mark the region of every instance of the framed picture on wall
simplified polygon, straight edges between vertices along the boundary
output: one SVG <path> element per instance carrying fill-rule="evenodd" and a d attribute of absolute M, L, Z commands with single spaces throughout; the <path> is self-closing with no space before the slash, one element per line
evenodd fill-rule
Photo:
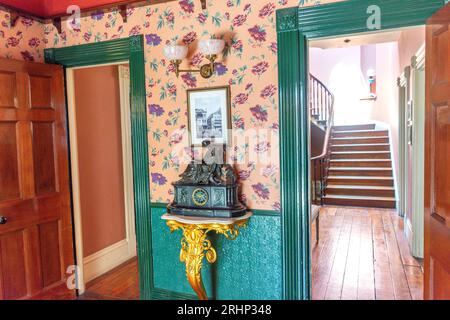
<path fill-rule="evenodd" d="M 229 85 L 221 87 L 216 87 L 187 90 L 188 100 L 188 122 L 190 133 L 192 146 L 202 146 L 204 142 L 209 142 L 215 145 L 227 145 L 229 140 L 229 129 L 231 129 L 231 116 L 230 89 Z"/>

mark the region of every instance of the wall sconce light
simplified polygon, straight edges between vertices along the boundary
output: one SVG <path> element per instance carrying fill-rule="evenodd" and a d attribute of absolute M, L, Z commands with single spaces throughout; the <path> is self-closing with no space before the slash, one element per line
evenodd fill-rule
<path fill-rule="evenodd" d="M 214 74 L 215 70 L 215 60 L 217 59 L 217 55 L 224 51 L 225 45 L 225 41 L 220 39 L 209 39 L 207 40 L 201 40 L 199 43 L 199 47 L 200 51 L 204 54 L 209 61 L 209 63 L 203 65 L 198 69 L 184 70 L 180 69 L 181 61 L 186 58 L 188 51 L 188 47 L 181 45 L 167 45 L 164 49 L 164 54 L 166 58 L 170 60 L 171 64 L 175 67 L 175 71 L 177 78 L 181 72 L 199 72 L 203 78 L 210 78 Z"/>
<path fill-rule="evenodd" d="M 367 75 L 370 88 L 370 94 L 376 96 L 376 72 L 374 69 L 370 69 L 367 71 Z"/>

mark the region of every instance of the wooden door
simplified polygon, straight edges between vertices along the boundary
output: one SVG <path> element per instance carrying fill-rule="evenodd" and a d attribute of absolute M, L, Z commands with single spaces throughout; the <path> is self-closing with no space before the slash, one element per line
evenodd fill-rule
<path fill-rule="evenodd" d="M 426 80 L 426 113 L 425 164 L 425 264 L 424 295 L 425 299 L 450 299 L 450 4 L 431 17 L 427 23 Z"/>
<path fill-rule="evenodd" d="M 68 291 L 65 281 L 67 267 L 74 264 L 73 259 L 72 232 L 69 191 L 68 158 L 63 71 L 59 66 L 0 59 L 0 299 L 17 299 L 36 298 L 51 292 L 58 294 L 68 292 L 68 296 L 74 295 L 73 291 Z"/>

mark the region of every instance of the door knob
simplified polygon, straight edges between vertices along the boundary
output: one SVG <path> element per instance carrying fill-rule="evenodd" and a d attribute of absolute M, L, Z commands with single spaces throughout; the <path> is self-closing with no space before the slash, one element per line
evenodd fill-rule
<path fill-rule="evenodd" d="M 7 217 L 3 216 L 0 216 L 0 225 L 2 225 L 6 224 L 8 220 Z"/>

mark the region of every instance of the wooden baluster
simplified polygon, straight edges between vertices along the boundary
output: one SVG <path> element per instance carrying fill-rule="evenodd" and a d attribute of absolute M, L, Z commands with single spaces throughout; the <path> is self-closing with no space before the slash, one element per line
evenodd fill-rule
<path fill-rule="evenodd" d="M 320 177 L 319 175 L 320 181 L 319 179 L 320 183 L 320 196 L 322 199 L 322 192 L 323 188 L 322 184 L 323 166 L 323 159 L 320 159 L 319 161 Z"/>
<path fill-rule="evenodd" d="M 316 80 L 317 92 L 317 98 L 316 96 L 317 102 L 318 116 L 318 120 L 322 119 L 321 118 L 320 101 L 320 86 L 318 82 Z"/>
<path fill-rule="evenodd" d="M 330 130 L 332 130 L 333 118 L 334 96 L 328 89 L 328 88 L 312 75 L 309 76 L 309 105 L 311 117 L 322 122 Z M 323 205 L 327 182 L 327 178 L 331 161 L 331 138 L 328 138 L 328 142 L 326 147 L 326 151 L 321 158 L 312 160 L 311 167 L 312 173 L 312 184 L 311 188 L 312 192 L 312 197 L 311 201 L 316 204 Z M 331 134 L 331 131 L 327 131 L 327 134 Z"/>
<path fill-rule="evenodd" d="M 314 81 L 315 85 L 315 106 L 316 112 L 315 110 L 316 117 L 319 113 L 318 108 L 317 98 L 318 90 L 317 82 L 315 81 Z"/>
<path fill-rule="evenodd" d="M 310 112 L 312 118 L 314 113 L 313 102 L 313 84 L 311 76 L 309 79 L 309 100 Z"/>
<path fill-rule="evenodd" d="M 322 119 L 320 120 L 326 120 L 325 101 L 324 103 L 324 88 L 321 84 L 321 103 L 322 115 Z"/>
<path fill-rule="evenodd" d="M 314 113 L 313 96 L 313 83 L 311 77 L 310 79 L 310 83 L 309 81 L 310 89 L 309 87 L 310 92 L 310 96 L 309 96 L 311 108 L 311 115 L 315 114 Z"/>
<path fill-rule="evenodd" d="M 314 188 L 314 201 L 316 204 L 317 198 L 317 189 L 316 191 L 317 183 L 317 161 L 314 160 L 313 162 L 314 166 L 314 174 L 313 178 Z"/>
<path fill-rule="evenodd" d="M 314 100 L 313 98 L 314 108 L 314 115 L 318 114 L 317 113 L 317 107 L 316 102 L 317 104 L 316 95 L 316 90 L 317 88 L 316 83 L 313 79 L 313 84 L 314 90 L 313 94 Z"/>

